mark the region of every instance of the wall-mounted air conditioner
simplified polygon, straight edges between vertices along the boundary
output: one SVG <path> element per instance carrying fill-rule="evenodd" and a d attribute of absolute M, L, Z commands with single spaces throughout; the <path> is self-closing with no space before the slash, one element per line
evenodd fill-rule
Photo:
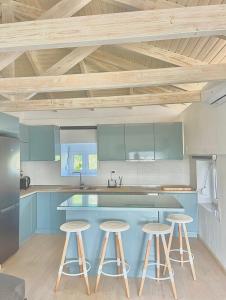
<path fill-rule="evenodd" d="M 201 101 L 210 105 L 219 104 L 226 102 L 226 81 L 222 81 L 218 82 L 213 82 L 209 83 L 202 89 L 201 94 Z"/>

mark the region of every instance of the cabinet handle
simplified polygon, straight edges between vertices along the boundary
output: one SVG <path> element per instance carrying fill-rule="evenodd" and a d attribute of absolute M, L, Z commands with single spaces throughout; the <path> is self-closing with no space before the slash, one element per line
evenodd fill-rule
<path fill-rule="evenodd" d="M 17 207 L 18 205 L 19 204 L 16 204 L 12 205 L 9 207 L 2 209 L 1 209 L 0 213 L 3 214 Z"/>

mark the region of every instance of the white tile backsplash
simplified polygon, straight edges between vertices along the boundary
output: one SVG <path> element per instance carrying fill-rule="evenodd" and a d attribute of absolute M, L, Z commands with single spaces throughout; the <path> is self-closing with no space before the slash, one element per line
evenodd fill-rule
<path fill-rule="evenodd" d="M 190 184 L 189 165 L 189 161 L 185 159 L 181 161 L 169 161 L 137 162 L 99 162 L 97 176 L 83 177 L 84 183 L 88 185 L 107 185 L 107 179 L 109 178 L 111 170 L 115 170 L 118 175 L 123 176 L 123 184 L 127 185 L 183 185 Z M 21 167 L 25 174 L 31 177 L 32 185 L 79 185 L 79 177 L 61 177 L 60 170 L 60 162 L 23 162 Z"/>

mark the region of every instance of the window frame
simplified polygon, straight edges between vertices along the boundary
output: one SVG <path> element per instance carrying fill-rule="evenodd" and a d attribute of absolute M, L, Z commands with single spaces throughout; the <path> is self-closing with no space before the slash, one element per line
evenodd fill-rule
<path fill-rule="evenodd" d="M 61 147 L 61 152 L 63 158 L 64 154 L 64 151 L 66 151 L 66 158 L 64 158 L 61 164 L 61 176 L 79 176 L 79 173 L 81 172 L 82 176 L 97 176 L 98 164 L 98 159 L 97 162 L 97 168 L 94 170 L 89 169 L 89 155 L 92 154 L 96 155 L 96 159 L 97 157 L 97 144 L 95 143 L 73 143 L 69 144 L 62 144 Z M 74 168 L 74 156 L 77 155 L 82 155 L 82 170 L 77 172 Z M 62 170 L 64 166 L 65 166 L 64 170 Z"/>

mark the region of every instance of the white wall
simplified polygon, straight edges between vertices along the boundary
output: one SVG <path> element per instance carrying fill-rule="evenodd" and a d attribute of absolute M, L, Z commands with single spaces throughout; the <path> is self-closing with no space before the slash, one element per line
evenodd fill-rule
<path fill-rule="evenodd" d="M 155 105 L 157 106 L 145 107 L 135 107 L 132 109 L 125 108 L 103 109 L 99 109 L 92 111 L 87 109 L 58 111 L 50 111 L 14 113 L 14 115 L 20 118 L 20 122 L 27 124 L 34 125 L 48 125 L 68 126 L 89 125 L 122 123 L 137 123 L 164 122 L 177 121 L 179 117 L 180 112 L 186 108 L 182 105 L 161 106 Z"/>
<path fill-rule="evenodd" d="M 185 137 L 186 141 L 185 148 L 185 152 L 188 154 L 226 154 L 226 104 L 216 106 L 212 106 L 205 104 L 200 103 L 196 103 L 188 107 L 182 115 L 182 118 L 184 122 Z"/>
<path fill-rule="evenodd" d="M 204 206 L 199 206 L 199 233 L 200 237 L 217 258 L 224 268 L 226 269 L 226 104 L 215 106 L 211 106 L 201 103 L 197 103 L 191 105 L 182 115 L 182 120 L 184 120 L 185 136 L 185 148 L 188 154 L 217 154 L 218 190 L 219 206 L 221 214 L 221 220 L 219 221 L 214 215 L 214 213 L 209 210 Z"/>
<path fill-rule="evenodd" d="M 123 185 L 174 185 L 180 184 L 184 185 L 189 184 L 189 167 L 188 160 L 184 160 L 182 161 L 166 161 L 144 162 L 100 162 L 98 166 L 98 172 L 97 176 L 93 177 L 92 176 L 83 178 L 84 183 L 88 185 L 107 185 L 107 179 L 109 178 L 111 170 L 115 170 L 117 174 L 123 176 Z M 31 178 L 32 185 L 79 185 L 79 178 L 75 177 L 60 177 L 60 162 L 25 162 L 21 164 L 25 175 L 29 175 Z"/>

